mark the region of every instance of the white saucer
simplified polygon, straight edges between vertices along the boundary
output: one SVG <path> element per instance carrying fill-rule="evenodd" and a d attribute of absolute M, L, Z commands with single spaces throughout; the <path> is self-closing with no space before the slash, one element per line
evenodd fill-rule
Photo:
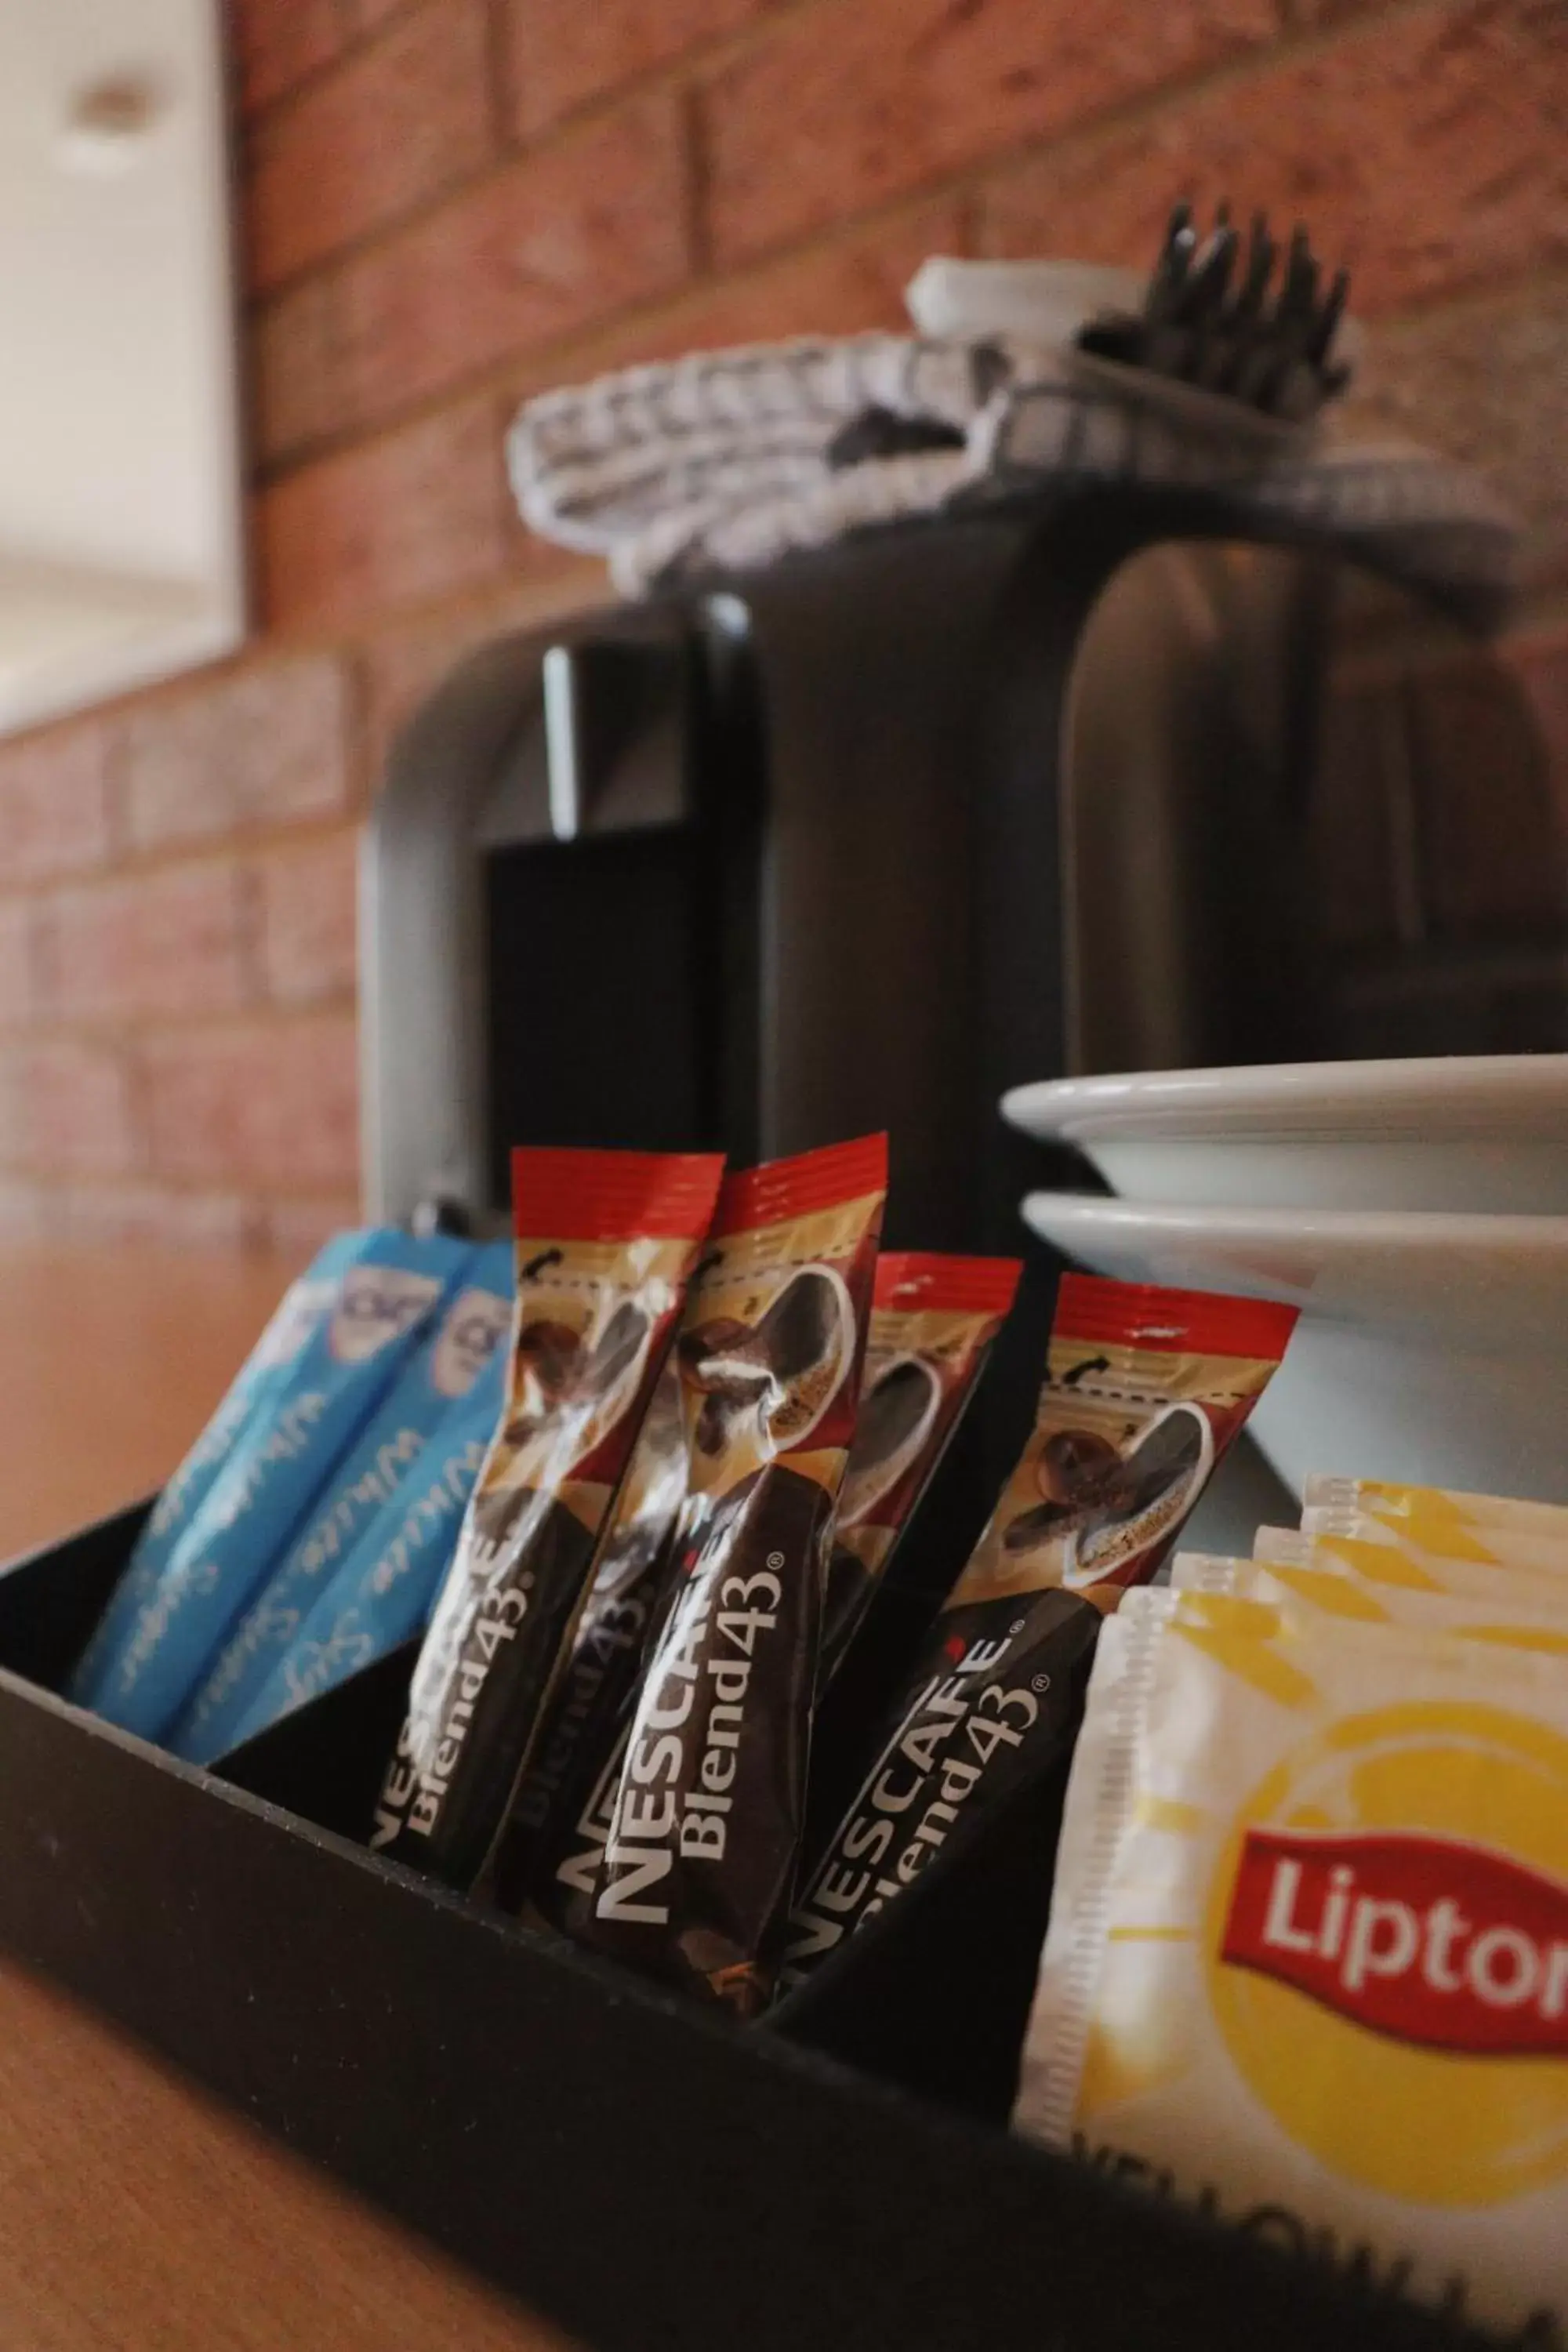
<path fill-rule="evenodd" d="M 1250 1423 L 1263 1453 L 1298 1493 L 1308 1473 L 1320 1469 L 1568 1503 L 1568 1217 L 1186 1207 L 1045 1192 L 1029 1195 L 1022 1211 L 1029 1226 L 1076 1261 L 1117 1278 L 1267 1297 L 1300 1305 L 1303 1314 L 1285 1360 Z"/>
<path fill-rule="evenodd" d="M 1568 1213 L 1568 1054 L 1267 1066 L 1059 1079 L 1016 1088 L 1003 1098 L 1003 1115 L 1032 1137 L 1076 1145 L 1116 1190 L 1143 1201 L 1237 1206 Z"/>

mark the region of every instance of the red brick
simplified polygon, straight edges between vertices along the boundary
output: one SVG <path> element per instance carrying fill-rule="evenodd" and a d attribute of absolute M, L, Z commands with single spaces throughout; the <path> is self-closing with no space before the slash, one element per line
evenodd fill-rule
<path fill-rule="evenodd" d="M 245 998 L 245 978 L 241 949 L 239 872 L 232 858 L 178 866 L 60 893 L 42 909 L 50 1011 L 67 1022 L 122 1023 L 151 1015 L 207 1014 L 237 1009 Z"/>
<path fill-rule="evenodd" d="M 26 1164 L 43 1173 L 112 1175 L 130 1172 L 137 1163 L 138 1152 L 132 1089 L 125 1055 L 107 1045 L 61 1040 L 34 1046 L 24 1057 L 20 1076 L 20 1112 Z"/>
<path fill-rule="evenodd" d="M 346 29 L 337 0 L 230 0 L 234 49 L 243 106 L 250 112 L 264 108 L 331 61 L 342 47 Z"/>
<path fill-rule="evenodd" d="M 37 1007 L 34 956 L 34 907 L 26 900 L 0 903 L 0 1027 L 24 1026 L 34 1018 Z"/>
<path fill-rule="evenodd" d="M 110 784 L 111 735 L 101 722 L 89 721 L 0 744 L 0 875 L 9 886 L 93 866 L 105 861 L 111 849 Z"/>
<path fill-rule="evenodd" d="M 383 420 L 433 387 L 637 298 L 660 271 L 672 282 L 685 272 L 678 180 L 671 163 L 658 216 L 643 222 L 630 245 L 616 227 L 607 257 L 590 250 L 609 215 L 580 203 L 575 213 L 559 203 L 552 183 L 570 176 L 580 139 L 567 140 L 563 163 L 552 155 L 527 159 L 402 238 L 338 272 L 308 279 L 264 308 L 253 327 L 258 449 L 264 465 L 275 466 L 325 438 L 342 436 Z M 470 289 L 466 312 L 457 299 L 459 284 Z"/>
<path fill-rule="evenodd" d="M 246 209 L 252 282 L 265 290 L 419 207 L 483 164 L 493 151 L 487 16 L 484 0 L 426 0 L 426 4 L 392 21 L 384 37 L 354 54 L 258 131 Z"/>
<path fill-rule="evenodd" d="M 302 656 L 217 674 L 196 690 L 161 699 L 133 713 L 125 730 L 127 830 L 135 847 L 148 848 L 226 835 L 237 828 L 340 814 L 351 804 L 346 679 L 339 664 L 328 656 Z"/>
<path fill-rule="evenodd" d="M 266 853 L 254 862 L 259 898 L 259 950 L 263 982 L 270 1000 L 284 1006 L 300 1006 L 353 994 L 356 975 L 356 907 L 357 832 L 348 829 Z"/>
<path fill-rule="evenodd" d="M 338 290 L 337 345 L 345 379 L 344 405 L 370 422 L 533 345 L 574 332 L 623 307 L 674 289 L 689 271 L 681 119 L 672 98 L 658 96 L 637 100 L 496 173 L 431 216 L 345 266 Z"/>
<path fill-rule="evenodd" d="M 837 0 L 791 17 L 714 78 L 706 93 L 712 245 L 721 261 L 752 254 L 1027 140 L 1071 129 L 1118 102 L 1154 89 L 1272 37 L 1277 26 L 1271 0 L 1101 0 L 1098 6 L 1071 6 L 1063 0 Z"/>
<path fill-rule="evenodd" d="M 356 1028 L 352 1014 L 343 1014 L 183 1031 L 152 1037 L 142 1048 L 152 1160 L 156 1174 L 200 1184 L 317 1192 L 352 1189 L 358 1178 Z"/>
<path fill-rule="evenodd" d="M 1031 163 L 998 184 L 984 205 L 982 238 L 997 254 L 1068 253 L 1115 262 L 1149 262 L 1173 197 L 1187 194 L 1205 209 L 1223 194 L 1243 212 L 1266 205 L 1282 226 L 1304 218 L 1321 252 L 1352 270 L 1354 309 L 1371 314 L 1492 277 L 1514 276 L 1568 249 L 1568 16 L 1550 0 L 1470 0 L 1468 5 L 1397 16 L 1128 131 Z"/>
<path fill-rule="evenodd" d="M 668 64 L 697 46 L 736 30 L 760 15 L 770 0 L 509 0 L 508 23 L 513 126 L 519 136 L 528 137 L 578 106 L 642 74 Z"/>
<path fill-rule="evenodd" d="M 353 624 L 385 607 L 438 597 L 497 576 L 507 565 L 508 545 L 500 413 L 492 401 L 463 404 L 361 447 L 310 464 L 264 492 L 258 506 L 259 554 L 265 616 L 275 628 Z"/>

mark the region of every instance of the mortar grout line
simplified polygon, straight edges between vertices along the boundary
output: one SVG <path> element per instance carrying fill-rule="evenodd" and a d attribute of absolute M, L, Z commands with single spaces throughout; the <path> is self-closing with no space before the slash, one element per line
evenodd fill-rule
<path fill-rule="evenodd" d="M 505 0 L 482 0 L 486 12 L 486 45 L 488 63 L 490 131 L 498 163 L 505 162 L 512 144 L 511 128 L 519 96 L 519 62 Z"/>
<path fill-rule="evenodd" d="M 681 142 L 683 234 L 690 280 L 703 286 L 714 276 L 714 257 L 710 233 L 710 199 L 711 182 L 711 155 L 704 93 L 696 83 L 689 83 L 676 92 Z"/>

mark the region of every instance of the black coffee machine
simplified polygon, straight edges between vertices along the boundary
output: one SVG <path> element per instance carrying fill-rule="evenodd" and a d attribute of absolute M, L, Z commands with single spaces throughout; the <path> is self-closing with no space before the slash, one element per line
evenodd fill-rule
<path fill-rule="evenodd" d="M 507 1148 L 516 1140 L 723 1149 L 740 1164 L 884 1126 L 892 1144 L 889 1244 L 1023 1252 L 1018 1200 L 1042 1179 L 1041 1155 L 997 1117 L 1007 1086 L 1069 1071 L 1241 1062 L 1400 1048 L 1387 1029 L 1361 1043 L 1343 991 L 1335 860 L 1314 857 L 1326 669 L 1347 595 L 1360 632 L 1378 626 L 1377 599 L 1313 545 L 1221 535 L 1212 502 L 1194 494 L 1098 490 L 971 518 L 898 527 L 492 646 L 466 663 L 416 717 L 395 749 L 364 852 L 365 1164 L 374 1212 L 399 1218 L 442 1199 L 485 1224 L 505 1219 Z M 1000 1483 L 1038 1379 L 1051 1271 L 1037 1261 L 971 1444 L 969 1516 Z M 1411 1045 L 1441 1049 L 1443 1013 Z"/>

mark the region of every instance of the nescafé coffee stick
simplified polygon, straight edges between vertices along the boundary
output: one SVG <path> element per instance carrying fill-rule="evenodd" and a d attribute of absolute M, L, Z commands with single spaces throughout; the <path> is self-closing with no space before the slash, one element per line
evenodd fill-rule
<path fill-rule="evenodd" d="M 521 1149 L 512 1155 L 518 1290 L 507 1407 L 464 1520 L 458 1549 L 416 1668 L 405 1724 L 384 1785 L 370 1843 L 457 1885 L 472 1886 L 489 1859 L 587 1591 L 596 1551 L 658 1378 L 712 1212 L 723 1163 L 716 1156 Z"/>
<path fill-rule="evenodd" d="M 770 1946 L 790 1900 L 804 1820 L 806 1767 L 832 1522 L 854 1427 L 886 1180 L 886 1139 L 878 1135 L 730 1177 L 677 1347 L 701 1532 L 678 1563 L 679 1580 L 656 1643 L 632 1722 L 591 1929 L 593 1940 L 635 1966 L 753 2014 L 765 1998 Z"/>

